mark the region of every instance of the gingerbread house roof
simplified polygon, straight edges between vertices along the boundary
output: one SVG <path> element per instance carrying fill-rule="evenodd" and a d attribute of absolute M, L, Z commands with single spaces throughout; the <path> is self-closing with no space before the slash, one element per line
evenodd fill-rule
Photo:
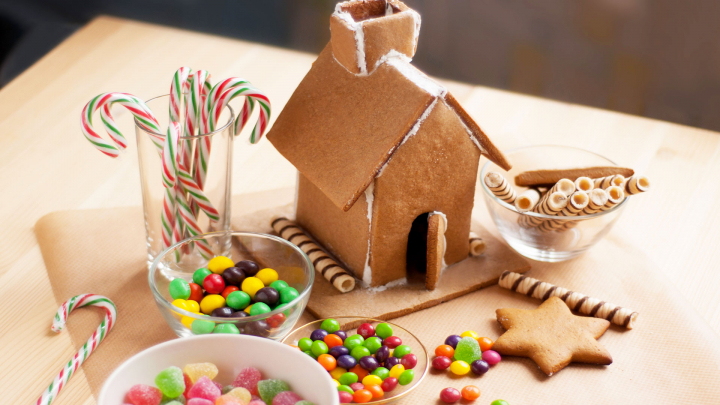
<path fill-rule="evenodd" d="M 443 99 L 456 113 L 467 129 L 469 135 L 485 156 L 508 171 L 510 166 L 507 160 L 447 90 L 412 66 L 408 54 L 392 50 L 376 61 L 370 69 L 356 73 L 345 66 L 354 66 L 370 54 L 358 55 L 349 65 L 336 60 L 333 49 L 343 47 L 331 42 L 322 52 L 277 119 L 268 135 L 269 139 L 280 153 L 287 159 L 337 206 L 345 211 L 349 210 L 392 156 L 407 135 L 418 131 L 425 114 L 437 99 Z M 417 34 L 414 29 L 412 35 L 415 42 Z M 354 29 L 364 29 L 362 24 Z M 333 29 L 333 41 L 337 37 Z M 375 23 L 379 20 L 366 20 Z"/>

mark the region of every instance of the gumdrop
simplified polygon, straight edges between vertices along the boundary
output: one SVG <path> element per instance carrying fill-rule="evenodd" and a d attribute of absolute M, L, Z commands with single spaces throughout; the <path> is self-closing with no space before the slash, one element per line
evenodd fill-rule
<path fill-rule="evenodd" d="M 254 399 L 247 405 L 268 405 L 265 402 L 258 398 L 259 399 Z"/>
<path fill-rule="evenodd" d="M 241 387 L 247 389 L 251 394 L 255 395 L 259 395 L 258 388 L 258 383 L 262 378 L 261 372 L 257 369 L 253 367 L 248 367 L 242 369 L 238 374 L 232 384 L 235 387 Z"/>
<path fill-rule="evenodd" d="M 220 391 L 222 395 L 223 385 L 217 382 L 213 381 L 213 382 Z"/>
<path fill-rule="evenodd" d="M 217 398 L 221 396 L 221 390 L 216 386 L 214 382 L 210 380 L 207 376 L 202 376 L 193 386 L 188 393 L 188 398 L 203 398 L 214 402 Z"/>
<path fill-rule="evenodd" d="M 245 405 L 248 403 L 246 402 L 242 402 L 236 398 L 231 396 L 225 395 L 223 395 L 216 400 L 214 405 Z"/>
<path fill-rule="evenodd" d="M 481 349 L 477 340 L 471 337 L 464 337 L 458 343 L 455 349 L 454 356 L 455 360 L 460 360 L 470 364 L 476 360 L 482 358 L 482 353 Z"/>
<path fill-rule="evenodd" d="M 233 389 L 229 392 L 226 394 L 228 395 L 238 399 L 241 403 L 245 404 L 249 403 L 252 399 L 252 395 L 251 395 L 250 391 L 245 388 L 241 387 L 238 387 Z"/>
<path fill-rule="evenodd" d="M 225 387 L 224 385 L 221 391 L 224 396 L 226 394 L 236 387 L 232 386 L 233 385 L 226 385 Z"/>
<path fill-rule="evenodd" d="M 161 371 L 155 378 L 155 384 L 166 397 L 171 398 L 179 397 L 185 390 L 185 385 L 182 369 L 173 366 Z"/>
<path fill-rule="evenodd" d="M 315 404 L 309 401 L 305 400 L 302 400 L 294 404 L 297 405 L 315 405 Z"/>
<path fill-rule="evenodd" d="M 273 379 L 258 381 L 257 388 L 260 396 L 263 401 L 267 404 L 271 404 L 274 397 L 279 393 L 284 391 L 288 391 L 291 389 L 286 382 L 281 380 Z"/>
<path fill-rule="evenodd" d="M 185 405 L 185 403 L 177 401 L 178 400 L 173 400 L 171 401 L 163 404 L 166 405 Z"/>
<path fill-rule="evenodd" d="M 214 405 L 214 402 L 203 398 L 191 398 L 193 399 L 189 399 L 186 405 Z"/>
<path fill-rule="evenodd" d="M 162 398 L 162 392 L 157 388 L 142 384 L 138 384 L 131 387 L 127 395 L 127 399 L 134 405 L 160 405 Z"/>
<path fill-rule="evenodd" d="M 274 397 L 272 401 L 272 405 L 294 405 L 303 399 L 297 394 L 291 391 L 285 391 L 279 393 Z"/>
<path fill-rule="evenodd" d="M 183 393 L 184 397 L 187 398 L 188 398 L 188 393 L 191 388 L 193 384 L 193 383 L 189 376 L 185 373 L 183 373 L 183 376 L 185 385 L 185 389 Z"/>
<path fill-rule="evenodd" d="M 208 377 L 211 381 L 217 376 L 218 372 L 218 368 L 214 364 L 210 363 L 195 363 L 193 364 L 189 364 L 184 367 L 183 372 L 188 375 L 193 383 L 195 383 L 203 376 Z"/>
<path fill-rule="evenodd" d="M 164 395 L 161 401 L 161 405 L 178 405 L 176 404 L 185 405 L 186 403 L 186 398 L 182 394 L 174 398 L 170 398 Z"/>

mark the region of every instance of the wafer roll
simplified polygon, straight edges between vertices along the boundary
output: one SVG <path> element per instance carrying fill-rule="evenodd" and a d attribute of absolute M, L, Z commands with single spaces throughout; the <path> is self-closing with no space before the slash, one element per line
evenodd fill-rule
<path fill-rule="evenodd" d="M 271 226 L 278 235 L 299 247 L 304 252 L 305 252 L 313 263 L 315 270 L 319 273 L 335 287 L 339 292 L 346 293 L 353 290 L 355 286 L 355 279 L 308 236 L 304 232 L 298 225 L 284 217 L 276 217 L 272 219 Z"/>
<path fill-rule="evenodd" d="M 539 202 L 531 211 L 547 215 L 555 215 L 563 209 L 567 204 L 568 198 L 562 191 L 556 191 L 552 193 L 548 192 L 548 197 Z M 520 225 L 526 227 L 536 227 L 546 221 L 545 219 L 533 217 L 525 215 L 520 218 Z"/>
<path fill-rule="evenodd" d="M 608 200 L 606 204 L 602 207 L 601 211 L 606 211 L 611 209 L 624 200 L 625 196 L 624 192 L 622 188 L 618 186 L 611 186 L 605 190 L 608 195 Z"/>
<path fill-rule="evenodd" d="M 649 181 L 647 177 L 641 176 L 632 176 L 625 181 L 624 187 L 624 191 L 626 195 L 633 195 L 644 192 L 648 191 L 650 187 Z"/>
<path fill-rule="evenodd" d="M 594 184 L 593 180 L 588 177 L 579 177 L 579 178 L 575 180 L 574 184 L 576 189 L 587 193 L 594 189 Z"/>
<path fill-rule="evenodd" d="M 484 179 L 485 183 L 491 191 L 496 197 L 509 204 L 514 204 L 516 197 L 516 192 L 505 178 L 497 172 L 489 172 Z"/>
<path fill-rule="evenodd" d="M 588 195 L 583 191 L 576 191 L 568 198 L 566 207 L 555 215 L 562 216 L 577 216 L 587 205 L 589 201 Z M 539 230 L 547 232 L 559 230 L 564 228 L 566 229 L 575 225 L 565 227 L 570 223 L 574 223 L 578 221 L 551 220 L 546 220 L 538 226 Z"/>
<path fill-rule="evenodd" d="M 473 232 L 470 232 L 469 237 L 470 249 L 469 251 L 471 256 L 475 257 L 480 256 L 485 253 L 486 247 L 484 242 L 478 235 Z"/>
<path fill-rule="evenodd" d="M 534 208 L 540 199 L 540 194 L 537 190 L 533 189 L 528 189 L 523 192 L 516 198 L 515 203 L 516 210 L 519 212 L 523 212 L 528 211 Z"/>
<path fill-rule="evenodd" d="M 544 204 L 546 199 L 550 197 L 554 192 L 560 192 L 568 198 L 575 190 L 575 183 L 567 179 L 561 179 L 549 190 L 542 196 L 536 207 L 538 207 Z"/>
<path fill-rule="evenodd" d="M 602 207 L 608 202 L 608 195 L 605 190 L 596 188 L 591 191 L 588 195 L 589 201 L 586 207 L 585 207 L 580 215 L 588 215 L 596 213 L 602 211 Z"/>
<path fill-rule="evenodd" d="M 506 271 L 501 275 L 498 283 L 500 287 L 544 301 L 552 297 L 558 297 L 564 301 L 568 306 L 572 310 L 588 316 L 605 319 L 614 324 L 632 329 L 637 318 L 638 313 L 628 309 L 575 292 L 513 272 Z"/>
<path fill-rule="evenodd" d="M 593 179 L 594 184 L 594 188 L 606 189 L 612 186 L 621 186 L 625 180 L 625 176 L 619 174 L 600 178 Z"/>

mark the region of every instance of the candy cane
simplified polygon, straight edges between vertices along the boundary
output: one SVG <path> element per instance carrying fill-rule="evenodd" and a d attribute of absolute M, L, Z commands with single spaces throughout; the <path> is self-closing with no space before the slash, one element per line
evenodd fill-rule
<path fill-rule="evenodd" d="M 250 139 L 250 143 L 254 144 L 259 142 L 268 126 L 271 114 L 271 105 L 267 96 L 263 93 L 253 87 L 244 85 L 225 91 L 218 100 L 211 113 L 209 122 L 211 131 L 213 131 L 222 111 L 233 98 L 240 96 L 244 96 L 258 103 L 260 107 L 260 114 L 257 122 L 251 133 Z M 249 119 L 249 114 L 242 113 L 240 117 L 246 117 L 245 120 Z M 239 124 L 240 128 L 244 125 L 241 119 Z"/>
<path fill-rule="evenodd" d="M 177 220 L 176 211 L 177 191 L 176 187 L 177 169 L 177 150 L 181 128 L 179 123 L 172 121 L 168 127 L 165 143 L 162 152 L 162 173 L 163 183 L 165 190 L 161 215 L 163 244 L 163 249 L 172 245 L 180 235 L 180 225 Z"/>
<path fill-rule="evenodd" d="M 188 85 L 188 77 L 190 73 L 190 69 L 186 67 L 180 67 L 174 74 L 170 89 L 170 93 L 169 112 L 170 122 L 180 122 L 180 108 L 182 104 L 183 96 L 184 91 Z"/>
<path fill-rule="evenodd" d="M 77 370 L 87 359 L 103 340 L 116 323 L 117 317 L 117 312 L 115 304 L 109 299 L 101 295 L 89 294 L 84 294 L 73 297 L 62 304 L 56 314 L 51 329 L 55 333 L 61 332 L 65 326 L 69 314 L 76 308 L 93 305 L 102 308 L 106 311 L 106 315 L 100 325 L 88 340 L 77 352 L 70 361 L 66 364 L 48 387 L 38 399 L 35 405 L 49 405 L 57 396 L 63 387 L 67 385 L 68 381 Z"/>

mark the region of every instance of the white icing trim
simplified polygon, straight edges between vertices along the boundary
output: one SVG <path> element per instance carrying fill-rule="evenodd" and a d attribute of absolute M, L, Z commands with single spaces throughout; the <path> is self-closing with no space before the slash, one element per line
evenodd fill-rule
<path fill-rule="evenodd" d="M 368 75 L 365 52 L 364 49 L 364 37 L 363 22 L 356 22 L 349 12 L 343 12 L 340 8 L 340 3 L 338 3 L 334 14 L 344 21 L 354 33 L 356 45 L 356 53 L 357 63 L 361 73 L 357 75 L 364 76 Z"/>
<path fill-rule="evenodd" d="M 440 215 L 444 218 L 445 224 L 445 229 L 443 233 L 443 242 L 444 250 L 442 256 L 442 260 L 441 271 L 443 271 L 447 266 L 447 265 L 445 261 L 445 254 L 447 250 L 447 243 L 445 234 L 446 234 L 448 226 L 448 223 L 447 216 L 443 213 L 439 211 L 434 211 L 428 214 L 428 221 L 432 215 Z"/>
<path fill-rule="evenodd" d="M 480 151 L 482 153 L 487 153 L 486 151 L 481 145 L 478 140 L 463 120 L 459 115 L 460 114 L 455 113 L 455 115 L 469 136 L 471 140 L 476 146 Z M 445 99 L 443 99 L 443 103 L 448 107 L 454 112 L 456 111 L 453 108 L 448 105 Z"/>
<path fill-rule="evenodd" d="M 367 216 L 369 224 L 368 227 L 369 231 L 368 240 L 368 246 L 365 265 L 362 278 L 362 282 L 367 286 L 370 286 L 372 281 L 372 270 L 369 263 L 371 251 L 372 231 L 372 213 L 374 197 L 374 181 L 365 189 L 365 195 L 368 207 Z"/>
<path fill-rule="evenodd" d="M 396 51 L 392 50 L 384 57 L 381 60 L 387 57 L 387 64 L 394 67 L 409 80 L 430 94 L 436 97 L 444 97 L 447 93 L 447 89 L 433 80 L 409 63 L 410 59 Z M 401 54 L 404 57 L 393 57 Z"/>
<path fill-rule="evenodd" d="M 389 288 L 405 285 L 408 283 L 407 278 L 402 278 L 390 282 L 384 285 L 366 289 L 367 292 L 372 293 L 381 292 L 386 290 Z"/>

